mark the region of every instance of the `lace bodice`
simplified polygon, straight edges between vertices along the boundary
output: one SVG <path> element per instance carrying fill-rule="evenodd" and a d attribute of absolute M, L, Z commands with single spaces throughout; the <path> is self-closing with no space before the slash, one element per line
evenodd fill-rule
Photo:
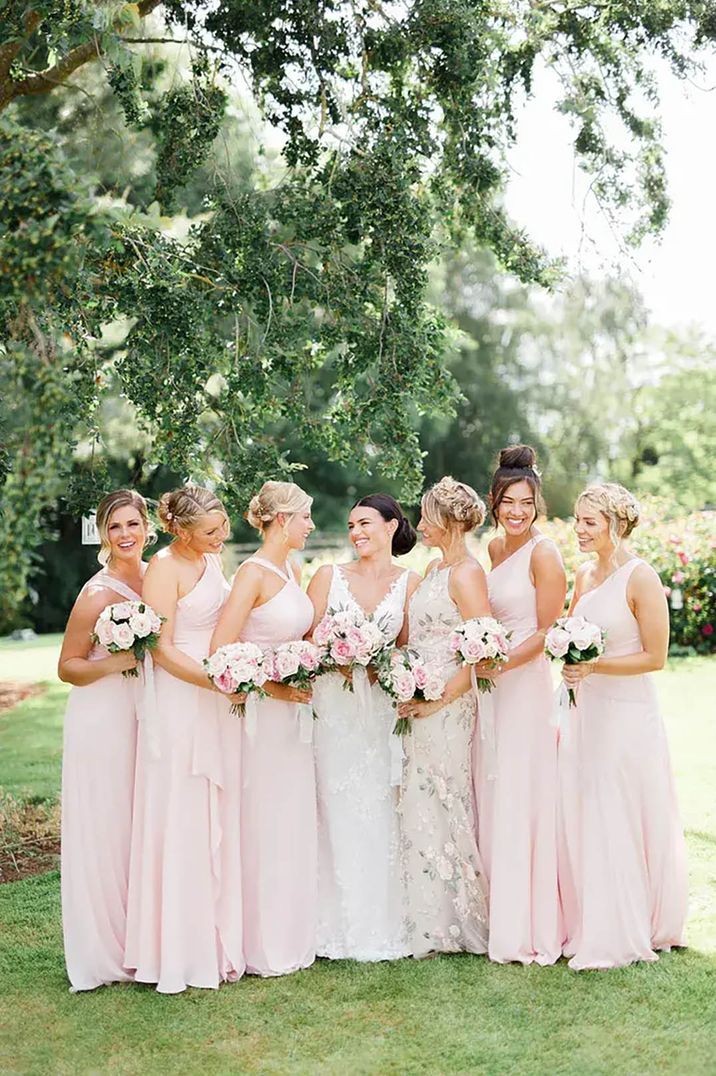
<path fill-rule="evenodd" d="M 343 610 L 357 611 L 368 616 L 377 623 L 390 642 L 394 641 L 401 629 L 403 623 L 407 583 L 409 572 L 405 570 L 395 579 L 372 614 L 367 614 L 354 597 L 344 573 L 339 565 L 334 565 L 327 603 L 327 608 L 334 611 Z"/>
<path fill-rule="evenodd" d="M 438 662 L 445 671 L 455 664 L 455 657 L 449 646 L 450 634 L 464 621 L 449 593 L 450 567 L 441 569 L 433 569 L 420 584 L 412 596 L 409 607 L 409 645 L 427 659 Z"/>

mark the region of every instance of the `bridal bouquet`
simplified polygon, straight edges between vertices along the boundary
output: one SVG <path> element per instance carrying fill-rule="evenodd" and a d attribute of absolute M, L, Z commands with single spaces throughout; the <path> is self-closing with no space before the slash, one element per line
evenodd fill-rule
<path fill-rule="evenodd" d="M 425 660 L 416 652 L 409 649 L 391 648 L 380 655 L 377 660 L 378 680 L 381 687 L 397 702 L 406 702 L 414 698 L 423 701 L 437 701 L 443 694 L 446 680 L 440 668 L 435 664 Z M 395 723 L 394 733 L 400 736 L 404 735 L 410 730 L 410 718 L 399 718 Z"/>
<path fill-rule="evenodd" d="M 356 665 L 366 667 L 374 662 L 380 653 L 392 644 L 378 622 L 360 613 L 342 609 L 336 610 L 329 609 L 314 630 L 313 639 L 321 652 L 321 664 L 326 670 L 340 666 L 351 668 Z M 351 689 L 351 684 L 347 681 L 345 686 Z"/>
<path fill-rule="evenodd" d="M 160 616 L 149 606 L 142 602 L 128 600 L 106 606 L 100 614 L 91 636 L 93 643 L 102 646 L 111 653 L 132 650 L 140 664 L 148 653 L 155 648 L 158 642 L 162 624 L 166 618 Z M 122 672 L 124 677 L 138 677 L 139 673 L 136 667 Z"/>
<path fill-rule="evenodd" d="M 563 661 L 567 664 L 576 664 L 593 661 L 603 653 L 606 634 L 602 628 L 580 616 L 566 616 L 558 619 L 546 635 L 545 642 L 545 652 L 550 659 Z M 569 687 L 569 703 L 572 707 L 576 702 L 574 691 Z"/>
<path fill-rule="evenodd" d="M 263 694 L 263 685 L 270 677 L 270 664 L 267 668 L 263 650 L 252 642 L 235 642 L 221 647 L 209 658 L 204 659 L 203 664 L 212 683 L 222 692 L 229 695 L 254 693 Z M 244 703 L 234 703 L 231 708 L 231 713 L 240 716 L 244 714 Z"/>
<path fill-rule="evenodd" d="M 491 617 L 470 618 L 450 635 L 450 648 L 461 660 L 463 665 L 473 665 L 488 660 L 494 664 L 506 661 L 509 654 L 508 645 L 511 635 L 498 620 Z M 482 692 L 491 692 L 494 687 L 494 681 L 486 677 L 476 677 L 477 689 Z"/>

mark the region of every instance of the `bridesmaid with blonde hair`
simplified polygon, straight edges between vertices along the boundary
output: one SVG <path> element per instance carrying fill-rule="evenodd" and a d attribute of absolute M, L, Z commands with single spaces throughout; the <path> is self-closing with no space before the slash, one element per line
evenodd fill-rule
<path fill-rule="evenodd" d="M 429 563 L 424 579 L 412 594 L 408 609 L 408 645 L 446 681 L 442 694 L 435 702 L 413 700 L 398 706 L 400 716 L 411 719 L 411 731 L 404 738 L 405 756 L 400 801 L 401 853 L 407 910 L 406 929 L 409 951 L 418 959 L 434 952 L 487 952 L 488 922 L 486 886 L 475 837 L 470 749 L 476 713 L 469 668 L 459 668 L 450 645 L 451 634 L 467 619 L 490 615 L 485 572 L 466 548 L 466 535 L 484 521 L 485 507 L 473 488 L 447 475 L 423 496 L 418 530 L 426 545 L 440 549 L 440 558 Z"/>
<path fill-rule="evenodd" d="M 496 962 L 552 964 L 561 956 L 562 934 L 558 888 L 556 838 L 557 732 L 553 726 L 554 690 L 544 648 L 545 633 L 564 610 L 566 578 L 561 556 L 554 544 L 535 527 L 541 503 L 541 481 L 533 448 L 517 444 L 502 450 L 491 484 L 490 507 L 497 534 L 488 545 L 492 568 L 487 577 L 492 614 L 511 632 L 509 660 L 500 666 L 476 666 L 476 675 L 494 680 L 494 691 L 480 697 L 478 727 L 474 742 L 474 773 L 478 823 L 478 844 L 489 883 L 490 905 L 489 957 Z"/>
<path fill-rule="evenodd" d="M 244 949 L 247 972 L 263 976 L 281 976 L 309 966 L 315 960 L 317 892 L 317 823 L 310 713 L 308 727 L 300 715 L 300 704 L 310 703 L 311 693 L 282 683 L 265 683 L 266 698 L 251 703 L 256 719 L 249 711 L 238 723 L 242 736 L 241 836 L 243 877 Z M 314 606 L 300 587 L 300 572 L 290 563 L 290 553 L 302 549 L 314 526 L 311 517 L 312 499 L 293 482 L 268 481 L 251 500 L 246 518 L 262 537 L 262 548 L 239 566 L 228 599 L 212 635 L 211 650 L 242 639 L 266 648 L 302 639 L 311 627 Z"/>
<path fill-rule="evenodd" d="M 152 558 L 145 577 L 144 598 L 165 620 L 156 652 L 156 727 L 140 737 L 130 877 L 129 906 L 125 961 L 140 982 L 156 983 L 159 993 L 178 993 L 188 986 L 214 988 L 243 974 L 240 850 L 240 725 L 230 714 L 230 700 L 212 687 L 201 661 L 208 656 L 211 637 L 229 593 L 219 557 L 228 532 L 228 516 L 220 500 L 206 488 L 188 485 L 161 496 L 159 519 L 175 540 Z"/>
<path fill-rule="evenodd" d="M 577 498 L 575 528 L 581 552 L 596 554 L 578 570 L 570 612 L 600 626 L 606 633 L 605 653 L 593 662 L 563 666 L 563 680 L 576 694 L 576 707 L 569 710 L 568 727 L 559 746 L 559 879 L 565 922 L 564 952 L 572 969 L 608 968 L 657 959 L 657 951 L 683 945 L 687 898 L 687 881 L 684 840 L 678 812 L 667 739 L 650 674 L 664 667 L 668 651 L 669 619 L 663 588 L 655 570 L 624 544 L 639 520 L 639 504 L 623 486 L 608 483 L 589 487 Z"/>
<path fill-rule="evenodd" d="M 124 965 L 124 954 L 137 729 L 136 709 L 139 681 L 120 675 L 133 670 L 137 662 L 132 652 L 111 653 L 90 640 L 101 610 L 116 602 L 141 600 L 144 570 L 142 551 L 155 536 L 143 496 L 132 490 L 117 490 L 102 498 L 95 514 L 101 543 L 98 559 L 103 567 L 81 589 L 69 617 L 57 671 L 61 680 L 72 685 L 65 716 L 62 784 L 61 849 L 61 886 L 63 931 L 67 973 L 73 991 L 89 990 L 106 983 L 133 978 Z"/>

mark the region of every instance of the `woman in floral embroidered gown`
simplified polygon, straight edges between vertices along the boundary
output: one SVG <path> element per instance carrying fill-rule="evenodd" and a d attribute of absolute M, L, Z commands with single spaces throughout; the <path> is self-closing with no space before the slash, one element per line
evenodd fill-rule
<path fill-rule="evenodd" d="M 424 580 L 412 596 L 409 607 L 409 645 L 448 679 L 441 698 L 434 702 L 412 700 L 399 706 L 401 716 L 411 718 L 411 731 L 406 737 L 400 808 L 402 865 L 407 907 L 406 931 L 411 955 L 421 957 L 436 951 L 486 953 L 488 936 L 486 889 L 475 837 L 471 767 L 471 740 L 477 711 L 468 668 L 458 668 L 449 644 L 450 635 L 465 619 L 490 615 L 485 573 L 466 548 L 465 535 L 484 520 L 484 505 L 472 488 L 447 476 L 424 495 L 418 528 L 426 544 L 440 549 L 441 558 L 429 564 Z"/>

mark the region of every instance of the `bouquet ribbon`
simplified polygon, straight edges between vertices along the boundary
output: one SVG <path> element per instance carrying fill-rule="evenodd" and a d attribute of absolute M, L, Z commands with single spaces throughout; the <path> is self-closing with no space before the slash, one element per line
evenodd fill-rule
<path fill-rule="evenodd" d="M 566 685 L 563 681 L 555 692 L 555 703 L 550 724 L 554 728 L 558 730 L 561 741 L 566 743 L 569 737 L 569 713 L 570 707 L 568 690 Z"/>
<path fill-rule="evenodd" d="M 258 726 L 258 701 L 254 692 L 249 692 L 244 705 L 244 725 L 247 736 L 251 738 L 255 737 Z"/>
<path fill-rule="evenodd" d="M 395 735 L 394 732 L 398 717 L 397 707 L 396 707 L 394 720 L 391 724 L 388 737 L 389 741 L 390 783 L 391 786 L 400 786 L 402 781 L 403 764 L 405 757 L 403 746 L 403 740 L 402 736 Z"/>
<path fill-rule="evenodd" d="M 489 782 L 497 778 L 497 758 L 495 708 L 492 692 L 479 692 L 474 664 L 470 671 L 472 688 L 478 707 L 480 738 L 483 744 L 483 755 L 485 762 L 486 778 Z"/>
<path fill-rule="evenodd" d="M 154 671 L 154 664 L 151 656 L 146 655 L 141 664 L 141 680 L 133 682 L 135 689 L 135 702 L 137 719 L 141 726 L 147 745 L 150 758 L 157 760 L 160 756 L 159 734 Z"/>
<path fill-rule="evenodd" d="M 299 742 L 305 744 L 311 744 L 313 740 L 313 729 L 314 721 L 312 704 L 297 704 L 298 720 Z"/>
<path fill-rule="evenodd" d="M 363 718 L 368 718 L 372 711 L 372 698 L 371 687 L 366 668 L 356 663 L 353 667 L 352 677 L 354 693 L 358 704 L 359 712 L 359 716 Z"/>

